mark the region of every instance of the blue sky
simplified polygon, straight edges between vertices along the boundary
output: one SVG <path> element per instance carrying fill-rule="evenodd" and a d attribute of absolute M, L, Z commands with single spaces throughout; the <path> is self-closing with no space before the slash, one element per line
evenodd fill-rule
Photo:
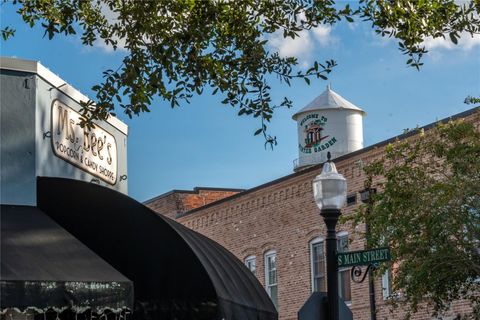
<path fill-rule="evenodd" d="M 399 52 L 395 41 L 383 39 L 374 34 L 368 23 L 359 22 L 354 24 L 340 24 L 332 28 L 322 27 L 309 33 L 305 32 L 295 41 L 272 37 L 270 45 L 282 54 L 298 56 L 302 66 L 314 60 L 335 59 L 338 64 L 327 81 L 314 80 L 309 87 L 302 81 L 294 82 L 291 87 L 273 81 L 272 97 L 280 102 L 285 94 L 294 102 L 294 109 L 278 110 L 269 127 L 270 133 L 277 136 L 279 144 L 272 150 L 264 148 L 263 138 L 252 135 L 259 125 L 255 119 L 235 116 L 238 111 L 220 104 L 221 97 L 205 94 L 176 109 L 172 109 L 159 99 L 154 100 L 151 113 L 130 119 L 120 114 L 119 118 L 129 125 L 128 154 L 128 179 L 130 196 L 142 201 L 174 189 L 190 189 L 196 186 L 250 188 L 291 173 L 293 169 L 293 160 L 298 157 L 296 123 L 290 118 L 293 114 L 323 92 L 327 84 L 331 83 L 333 90 L 368 113 L 364 121 L 364 144 L 368 146 L 402 133 L 404 129 L 426 124 L 472 108 L 462 102 L 467 95 L 480 96 L 480 38 L 463 37 L 456 47 L 445 41 L 426 39 L 430 51 L 420 72 L 405 66 L 406 57 Z M 2 28 L 8 25 L 17 29 L 15 37 L 0 45 L 0 55 L 37 60 L 86 95 L 93 97 L 90 87 L 101 81 L 102 70 L 118 67 L 124 52 L 113 52 L 103 46 L 83 47 L 78 37 L 57 37 L 52 40 L 44 38 L 41 28 L 31 28 L 24 24 L 8 3 L 0 7 Z"/>

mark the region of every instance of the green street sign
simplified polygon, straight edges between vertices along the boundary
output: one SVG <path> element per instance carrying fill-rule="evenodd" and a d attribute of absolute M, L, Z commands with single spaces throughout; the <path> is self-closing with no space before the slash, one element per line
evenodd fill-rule
<path fill-rule="evenodd" d="M 345 267 L 361 265 L 368 265 L 372 263 L 382 262 L 391 260 L 390 249 L 387 247 L 384 248 L 378 248 L 367 250 L 358 251 L 342 252 L 337 254 L 338 267 Z"/>

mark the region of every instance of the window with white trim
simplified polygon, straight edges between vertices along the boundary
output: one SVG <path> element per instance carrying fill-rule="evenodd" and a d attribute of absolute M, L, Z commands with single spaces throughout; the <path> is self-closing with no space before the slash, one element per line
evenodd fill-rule
<path fill-rule="evenodd" d="M 244 262 L 248 269 L 255 275 L 256 273 L 256 256 L 252 255 L 245 258 Z"/>
<path fill-rule="evenodd" d="M 398 264 L 394 263 L 389 267 L 385 270 L 385 271 L 381 276 L 382 297 L 385 300 L 389 299 L 395 296 L 395 295 L 392 289 L 393 274 L 398 267 Z M 388 242 L 387 242 L 385 237 L 381 235 L 380 240 L 380 246 L 384 247 L 388 247 Z"/>
<path fill-rule="evenodd" d="M 312 292 L 319 291 L 325 291 L 325 278 L 326 270 L 325 261 L 324 242 L 322 238 L 314 238 L 310 243 L 310 253 L 311 279 L 312 283 L 311 284 Z"/>
<path fill-rule="evenodd" d="M 266 290 L 276 308 L 278 309 L 278 299 L 277 276 L 276 252 L 272 250 L 265 253 L 265 284 Z"/>
<path fill-rule="evenodd" d="M 382 275 L 381 279 L 382 289 L 382 295 L 384 300 L 389 299 L 391 296 L 391 270 L 389 267 Z"/>
<path fill-rule="evenodd" d="M 339 282 L 338 280 L 339 288 L 339 294 L 342 299 L 346 302 L 351 302 L 351 289 L 350 268 L 340 268 L 338 272 L 339 274 Z M 337 252 L 343 252 L 348 251 L 348 232 L 342 232 L 337 235 Z"/>

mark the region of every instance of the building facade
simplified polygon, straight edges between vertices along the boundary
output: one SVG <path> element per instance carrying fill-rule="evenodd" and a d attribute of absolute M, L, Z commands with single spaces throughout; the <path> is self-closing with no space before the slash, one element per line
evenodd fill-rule
<path fill-rule="evenodd" d="M 145 204 L 160 214 L 165 215 L 202 234 L 221 244 L 246 264 L 264 286 L 277 308 L 280 320 L 290 320 L 297 319 L 297 313 L 313 291 L 326 291 L 326 269 L 324 244 L 326 229 L 313 198 L 312 182 L 321 171 L 321 164 L 312 165 L 309 158 L 299 160 L 304 168 L 297 168 L 295 173 L 245 191 L 237 191 L 213 202 L 186 210 L 184 205 L 178 202 L 182 194 L 174 191 L 149 200 Z M 385 146 L 396 139 L 409 138 L 404 135 L 361 149 L 357 147 L 355 152 L 348 151 L 334 159 L 337 169 L 347 180 L 348 188 L 347 203 L 342 213 L 347 216 L 353 213 L 360 204 L 360 191 L 364 189 L 364 175 L 362 166 L 382 156 Z M 350 278 L 350 268 L 339 270 L 339 290 L 340 294 L 352 311 L 354 319 L 371 319 L 371 311 L 368 280 L 361 283 L 354 283 Z M 390 280 L 388 273 L 374 280 L 374 290 L 377 319 L 402 319 L 405 314 L 402 310 L 391 311 L 388 302 L 392 297 L 390 290 Z M 366 241 L 362 235 L 364 225 L 354 228 L 349 224 L 339 224 L 337 228 L 339 250 L 364 250 Z M 446 318 L 453 319 L 457 315 L 469 310 L 469 303 L 460 301 L 455 303 Z M 430 319 L 429 310 L 422 309 L 413 319 Z M 476 110 L 471 110 L 455 116 L 472 120 Z M 300 143 L 303 139 L 312 140 L 319 138 L 320 131 L 311 138 L 299 137 Z M 311 125 L 302 123 L 310 134 Z M 326 128 L 322 135 L 328 134 Z"/>
<path fill-rule="evenodd" d="M 99 121 L 93 129 L 83 128 L 76 125 L 81 116 L 81 103 L 91 100 L 38 62 L 5 57 L 1 57 L 0 61 L 1 133 L 1 177 L 0 198 L 2 204 L 36 205 L 36 176 L 44 176 L 69 178 L 98 184 L 127 194 L 128 190 L 127 177 L 127 144 L 128 128 L 126 124 L 112 116 L 105 121 Z"/>
<path fill-rule="evenodd" d="M 278 312 L 260 283 L 240 261 L 223 247 L 174 221 L 161 216 L 128 196 L 127 181 L 127 125 L 114 117 L 94 122 L 91 128 L 81 126 L 81 106 L 89 99 L 38 62 L 5 57 L 0 57 L 0 270 L 0 319 L 168 319 L 188 320 L 193 319 L 234 319 L 278 320 Z M 162 207 L 166 210 L 187 211 L 243 190 L 220 190 L 211 188 L 185 192 L 173 192 L 174 207 Z"/>
<path fill-rule="evenodd" d="M 81 111 L 81 103 L 90 99 L 37 61 L 0 57 L 0 234 L 1 238 L 0 299 L 0 319 L 22 319 L 38 317 L 45 319 L 58 318 L 63 319 L 87 313 L 112 319 L 117 315 L 126 316 L 133 308 L 133 285 L 131 281 L 51 218 L 38 207 L 42 199 L 39 195 L 38 179 L 47 177 L 86 182 L 127 194 L 127 180 L 120 178 L 127 175 L 127 146 L 128 126 L 115 117 L 95 122 L 95 127 L 90 129 L 77 126 Z M 75 198 L 89 201 L 82 194 L 74 193 Z M 55 193 L 49 198 L 59 202 L 59 196 Z"/>

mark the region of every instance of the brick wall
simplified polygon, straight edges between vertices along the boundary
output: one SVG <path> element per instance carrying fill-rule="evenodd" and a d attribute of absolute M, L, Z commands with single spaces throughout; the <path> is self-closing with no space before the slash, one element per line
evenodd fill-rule
<path fill-rule="evenodd" d="M 248 256 L 255 255 L 257 260 L 256 277 L 265 286 L 264 254 L 270 250 L 275 250 L 277 255 L 278 304 L 279 320 L 297 320 L 297 313 L 312 292 L 309 242 L 318 237 L 324 238 L 326 233 L 325 226 L 313 199 L 312 180 L 322 171 L 319 165 L 260 186 L 176 216 L 178 221 L 186 226 L 203 234 L 221 244 L 243 261 Z M 348 179 L 348 195 L 357 194 L 357 203 L 342 209 L 343 214 L 348 216 L 356 209 L 360 201 L 359 191 L 364 188 L 364 177 L 361 166 L 383 155 L 385 143 L 339 157 L 335 160 L 338 171 Z M 352 300 L 350 306 L 355 319 L 370 319 L 370 308 L 368 290 L 368 280 L 360 284 L 351 282 L 351 290 Z M 375 280 L 376 301 L 378 313 L 377 319 L 402 319 L 405 315 L 404 310 L 396 310 L 392 313 L 382 296 L 381 278 Z M 349 235 L 349 250 L 363 250 L 365 242 L 362 234 L 365 226 L 359 226 L 354 230 L 350 224 L 340 224 L 337 228 L 338 232 L 346 231 Z M 182 212 L 173 203 L 169 196 L 149 203 L 150 207 L 160 213 L 172 217 L 174 212 Z M 460 301 L 452 307 L 451 318 L 469 308 L 468 302 Z M 431 319 L 428 315 L 430 310 L 422 308 L 412 319 Z M 190 205 L 195 206 L 202 202 L 196 199 L 189 202 L 184 198 L 179 197 L 174 200 L 185 201 L 184 207 Z"/>
<path fill-rule="evenodd" d="M 323 221 L 313 199 L 312 182 L 315 176 L 321 172 L 319 167 L 304 173 L 296 174 L 287 179 L 214 205 L 199 209 L 177 219 L 183 224 L 211 238 L 226 247 L 242 260 L 251 255 L 255 255 L 257 259 L 257 276 L 261 283 L 265 285 L 264 253 L 270 250 L 275 250 L 277 254 L 278 295 L 278 303 L 280 319 L 296 319 L 298 311 L 311 293 L 310 249 L 309 244 L 311 240 L 324 236 L 326 232 Z M 349 194 L 363 189 L 363 175 L 357 160 L 366 161 L 380 151 L 376 150 L 337 164 L 337 169 L 348 178 Z M 368 283 L 352 284 L 352 302 L 351 307 L 356 316 L 362 312 L 369 313 L 368 287 Z M 350 225 L 340 225 L 336 230 L 349 232 L 350 250 L 362 250 L 364 245 L 363 239 L 354 233 Z M 345 208 L 342 212 L 347 215 L 351 213 L 355 206 Z"/>
<path fill-rule="evenodd" d="M 179 215 L 194 209 L 231 196 L 243 191 L 243 189 L 210 188 L 201 187 L 197 187 L 192 190 L 175 190 L 159 196 L 145 202 L 145 205 L 154 210 L 174 220 Z"/>

